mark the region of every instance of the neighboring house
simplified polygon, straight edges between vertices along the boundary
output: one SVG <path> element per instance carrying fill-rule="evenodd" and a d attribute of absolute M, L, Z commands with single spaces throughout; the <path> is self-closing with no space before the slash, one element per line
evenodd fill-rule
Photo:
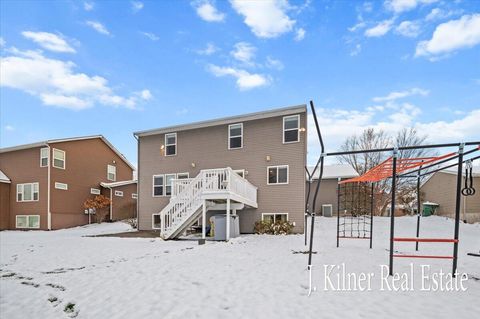
<path fill-rule="evenodd" d="M 456 191 L 457 170 L 444 170 L 432 174 L 421 186 L 421 191 L 423 198 L 423 202 L 431 202 L 439 204 L 439 206 L 435 212 L 436 215 L 447 216 L 453 218 L 455 217 Z M 480 166 L 473 166 L 473 174 L 474 178 L 473 182 L 476 192 L 473 196 L 461 196 L 461 201 L 460 218 L 470 223 L 476 222 L 480 222 Z M 462 179 L 462 189 L 464 186 L 464 176 Z"/>
<path fill-rule="evenodd" d="M 41 229 L 45 230 L 65 228 L 87 224 L 89 219 L 82 205 L 86 199 L 101 194 L 112 198 L 113 203 L 109 218 L 113 220 L 128 217 L 134 217 L 135 212 L 134 207 L 136 199 L 131 196 L 137 193 L 132 179 L 134 167 L 101 135 L 93 136 L 52 140 L 0 149 L 0 169 L 3 173 L 0 192 L 0 210 L 1 229 Z M 123 197 L 114 195 L 121 193 L 116 193 L 118 187 L 127 187 L 123 192 Z M 123 181 L 127 184 L 120 185 L 108 185 L 111 183 Z M 124 208 L 129 206 L 133 208 L 129 213 Z M 103 188 L 100 183 L 106 183 Z M 8 191 L 4 185 L 9 185 Z"/>
<path fill-rule="evenodd" d="M 324 165 L 322 180 L 316 202 L 315 213 L 318 215 L 324 215 L 324 211 L 326 216 L 336 216 L 338 203 L 337 194 L 338 182 L 350 178 L 357 177 L 358 173 L 353 169 L 351 165 L 343 164 L 339 164 L 335 165 Z M 315 196 L 315 191 L 318 183 L 319 173 L 319 169 L 318 167 L 313 175 L 311 184 L 309 201 L 310 213 L 313 208 L 313 200 Z M 314 166 L 309 166 L 308 168 L 310 175 L 314 170 Z M 308 179 L 306 191 L 308 192 Z"/>
<path fill-rule="evenodd" d="M 266 220 L 289 220 L 295 224 L 294 232 L 303 232 L 305 191 L 306 137 L 306 105 L 297 106 L 213 120 L 138 132 L 134 134 L 138 140 L 138 181 L 139 197 L 138 202 L 139 230 L 159 229 L 163 225 L 163 238 L 174 238 L 181 234 L 186 228 L 202 217 L 206 220 L 211 214 L 226 214 L 228 219 L 231 214 L 238 214 L 241 233 L 253 233 L 255 221 Z"/>

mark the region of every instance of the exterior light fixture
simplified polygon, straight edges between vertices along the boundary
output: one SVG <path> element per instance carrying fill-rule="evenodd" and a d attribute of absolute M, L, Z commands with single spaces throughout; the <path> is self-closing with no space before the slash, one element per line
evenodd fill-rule
<path fill-rule="evenodd" d="M 305 132 L 306 130 L 307 129 L 303 127 L 298 130 L 301 132 Z"/>

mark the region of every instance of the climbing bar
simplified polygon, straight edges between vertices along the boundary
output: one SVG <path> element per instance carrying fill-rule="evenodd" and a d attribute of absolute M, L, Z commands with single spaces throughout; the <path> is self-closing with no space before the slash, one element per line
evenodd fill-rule
<path fill-rule="evenodd" d="M 396 242 L 429 242 L 448 243 L 457 243 L 460 241 L 456 239 L 449 239 L 429 238 L 394 238 L 393 240 Z"/>
<path fill-rule="evenodd" d="M 410 255 L 394 254 L 393 257 L 408 258 L 420 258 L 437 259 L 454 259 L 454 257 L 452 256 L 445 256 L 427 255 Z"/>

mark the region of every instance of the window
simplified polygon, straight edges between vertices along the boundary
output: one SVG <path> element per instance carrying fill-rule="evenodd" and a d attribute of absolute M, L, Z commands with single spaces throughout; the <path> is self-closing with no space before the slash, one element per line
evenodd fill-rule
<path fill-rule="evenodd" d="M 57 182 L 55 182 L 55 188 L 57 189 L 64 190 L 68 190 L 68 184 Z"/>
<path fill-rule="evenodd" d="M 152 229 L 160 229 L 161 227 L 161 218 L 159 214 L 153 214 L 152 217 Z"/>
<path fill-rule="evenodd" d="M 53 167 L 63 169 L 65 169 L 65 161 L 66 155 L 65 151 L 64 151 L 57 149 L 54 148 L 53 151 Z"/>
<path fill-rule="evenodd" d="M 91 188 L 90 191 L 91 194 L 98 195 L 101 193 L 100 190 L 101 189 Z"/>
<path fill-rule="evenodd" d="M 243 148 L 243 123 L 237 123 L 239 124 L 235 124 L 229 125 L 229 144 L 228 148 L 231 149 Z"/>
<path fill-rule="evenodd" d="M 187 172 L 185 173 L 178 173 L 177 175 L 177 179 L 188 179 L 189 177 L 189 173 Z"/>
<path fill-rule="evenodd" d="M 172 193 L 172 181 L 176 178 L 176 174 L 166 174 L 165 177 L 165 195 L 170 196 Z"/>
<path fill-rule="evenodd" d="M 288 221 L 288 213 L 262 213 L 262 221 L 267 222 L 273 223 L 276 222 L 281 221 L 283 222 Z"/>
<path fill-rule="evenodd" d="M 131 199 L 138 199 L 138 197 L 137 193 L 132 193 L 131 197 L 133 198 Z"/>
<path fill-rule="evenodd" d="M 107 165 L 107 179 L 111 181 L 116 181 L 116 167 L 112 165 Z"/>
<path fill-rule="evenodd" d="M 171 156 L 176 155 L 176 154 L 177 134 L 175 133 L 165 134 L 165 148 L 166 148 L 165 152 L 165 156 Z"/>
<path fill-rule="evenodd" d="M 234 172 L 243 178 L 244 178 L 245 172 L 245 170 L 243 169 L 239 169 L 241 170 L 233 170 Z"/>
<path fill-rule="evenodd" d="M 49 162 L 49 148 L 47 147 L 45 148 L 41 148 L 40 151 L 40 167 L 47 167 Z"/>
<path fill-rule="evenodd" d="M 288 165 L 285 165 L 281 166 L 272 166 L 267 168 L 268 172 L 268 179 L 267 184 L 288 184 L 288 169 L 289 171 Z"/>
<path fill-rule="evenodd" d="M 17 202 L 19 202 L 38 201 L 39 197 L 39 183 L 27 183 L 23 184 L 17 184 Z"/>
<path fill-rule="evenodd" d="M 16 218 L 16 228 L 31 228 L 35 229 L 36 228 L 40 228 L 40 216 L 38 215 L 17 215 Z"/>
<path fill-rule="evenodd" d="M 164 176 L 162 175 L 154 175 L 153 178 L 153 195 L 154 197 L 159 196 L 163 196 L 164 194 Z"/>
<path fill-rule="evenodd" d="M 114 194 L 116 195 L 114 196 L 123 197 L 123 191 L 121 191 L 115 190 Z"/>
<path fill-rule="evenodd" d="M 299 128 L 300 116 L 298 115 L 292 115 L 294 116 L 289 116 L 283 117 L 283 143 L 289 143 L 298 142 L 299 140 Z"/>

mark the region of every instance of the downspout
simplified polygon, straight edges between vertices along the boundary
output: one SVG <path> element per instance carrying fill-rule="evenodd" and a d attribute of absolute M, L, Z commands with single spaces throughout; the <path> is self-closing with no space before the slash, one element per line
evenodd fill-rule
<path fill-rule="evenodd" d="M 47 144 L 48 152 L 48 156 L 47 175 L 47 229 L 51 231 L 51 203 L 50 205 L 51 200 L 50 196 L 51 196 L 50 192 L 51 184 L 51 151 L 50 146 L 51 145 Z"/>
<path fill-rule="evenodd" d="M 113 191 L 111 187 L 109 187 L 110 191 L 110 221 L 112 221 L 113 217 L 113 198 L 112 193 Z"/>

